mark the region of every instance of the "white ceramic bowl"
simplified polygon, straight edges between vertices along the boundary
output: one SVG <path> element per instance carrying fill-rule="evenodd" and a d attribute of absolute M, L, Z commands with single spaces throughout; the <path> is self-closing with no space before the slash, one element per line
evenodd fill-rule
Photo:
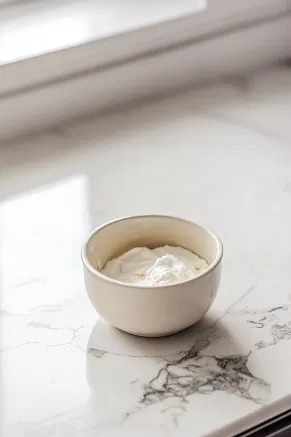
<path fill-rule="evenodd" d="M 209 309 L 215 299 L 219 286 L 221 274 L 221 263 L 223 252 L 222 244 L 218 237 L 208 230 L 190 221 L 175 217 L 156 215 L 123 218 L 108 223 L 98 228 L 89 235 L 82 248 L 82 257 L 86 287 L 89 298 L 96 311 L 110 324 L 122 330 L 135 335 L 153 337 L 169 335 L 180 331 L 199 321 Z M 176 284 L 156 287 L 124 283 L 110 278 L 100 273 L 107 261 L 120 255 L 132 248 L 144 246 L 151 248 L 165 245 L 181 246 L 197 254 L 208 262 L 209 267 L 195 278 Z"/>

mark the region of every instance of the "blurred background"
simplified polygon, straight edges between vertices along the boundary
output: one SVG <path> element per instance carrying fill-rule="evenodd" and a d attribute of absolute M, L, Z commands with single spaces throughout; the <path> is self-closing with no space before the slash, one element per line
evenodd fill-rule
<path fill-rule="evenodd" d="M 1 0 L 0 5 L 0 138 L 4 139 L 19 134 L 45 129 L 63 122 L 110 109 L 131 102 L 182 89 L 199 83 L 232 75 L 241 75 L 289 58 L 291 50 L 290 31 L 291 10 L 289 0 L 248 0 L 244 2 L 234 2 L 230 0 L 208 0 L 153 1 L 115 0 L 106 1 L 82 0 L 67 1 L 61 0 Z"/>

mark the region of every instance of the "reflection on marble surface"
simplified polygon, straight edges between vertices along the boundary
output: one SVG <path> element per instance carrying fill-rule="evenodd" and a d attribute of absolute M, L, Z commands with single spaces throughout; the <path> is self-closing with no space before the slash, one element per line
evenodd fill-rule
<path fill-rule="evenodd" d="M 238 419 L 250 420 L 250 414 L 263 411 L 286 396 L 286 407 L 290 401 L 291 383 L 290 379 L 291 349 L 290 232 L 291 138 L 288 120 L 291 97 L 291 76 L 287 68 L 262 73 L 259 77 L 248 78 L 246 87 L 233 80 L 150 104 L 134 110 L 73 126 L 0 148 L 0 161 L 1 351 L 1 437 L 76 437 L 163 436 L 188 437 L 217 436 L 224 426 L 231 426 L 222 436 L 234 435 Z M 160 339 L 137 338 L 110 327 L 94 312 L 85 294 L 80 257 L 80 246 L 90 230 L 101 223 L 119 216 L 150 212 L 165 213 L 189 217 L 215 229 L 225 242 L 225 255 L 222 281 L 218 297 L 207 317 L 197 325 L 172 337 Z"/>

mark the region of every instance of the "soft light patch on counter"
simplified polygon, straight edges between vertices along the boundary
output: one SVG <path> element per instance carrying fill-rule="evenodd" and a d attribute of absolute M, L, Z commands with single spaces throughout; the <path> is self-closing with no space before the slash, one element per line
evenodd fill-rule
<path fill-rule="evenodd" d="M 79 253 L 82 242 L 89 229 L 87 176 L 78 175 L 69 179 L 56 182 L 53 186 L 40 189 L 34 193 L 30 192 L 12 200 L 0 204 L 0 246 L 1 268 L 1 285 L 2 293 L 1 306 L 3 310 L 10 312 L 17 312 L 28 311 L 31 306 L 54 304 L 58 301 L 69 298 L 80 292 L 78 281 L 81 282 Z"/>

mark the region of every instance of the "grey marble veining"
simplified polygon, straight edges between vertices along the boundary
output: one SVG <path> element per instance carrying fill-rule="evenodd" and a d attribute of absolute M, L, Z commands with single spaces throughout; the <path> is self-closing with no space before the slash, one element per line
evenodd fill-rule
<path fill-rule="evenodd" d="M 266 71 L 246 79 L 243 84 L 233 79 L 104 117 L 61 129 L 1 147 L 0 154 L 1 348 L 1 400 L 3 407 L 1 436 L 6 437 L 112 437 L 127 436 L 177 437 L 228 436 L 254 421 L 254 414 L 275 414 L 281 401 L 287 407 L 291 402 L 291 300 L 290 281 L 291 163 L 290 132 L 291 76 L 289 67 Z M 222 283 L 215 303 L 203 321 L 183 332 L 169 338 L 153 339 L 133 337 L 108 326 L 92 309 L 85 293 L 79 247 L 92 228 L 118 216 L 152 212 L 179 215 L 196 220 L 214 229 L 223 239 L 225 250 Z"/>
<path fill-rule="evenodd" d="M 248 367 L 248 362 L 252 355 L 262 348 L 266 348 L 277 345 L 280 341 L 291 340 L 291 303 L 284 306 L 277 306 L 261 310 L 245 308 L 237 312 L 233 306 L 222 316 L 212 324 L 203 328 L 195 327 L 188 330 L 186 335 L 190 337 L 193 345 L 189 350 L 177 352 L 176 356 L 169 358 L 163 356 L 157 367 L 156 375 L 147 382 L 143 384 L 141 396 L 135 408 L 125 414 L 124 420 L 143 409 L 172 398 L 176 403 L 168 409 L 174 411 L 173 422 L 178 427 L 178 417 L 186 413 L 191 404 L 190 395 L 197 394 L 209 395 L 216 391 L 223 391 L 229 394 L 243 398 L 251 402 L 264 405 L 269 401 L 271 394 L 271 385 L 265 380 L 253 374 Z M 265 340 L 256 341 L 256 336 L 254 336 L 254 342 L 250 344 L 248 353 L 223 354 L 223 349 L 211 351 L 212 346 L 217 340 L 224 339 L 227 343 L 231 340 L 220 325 L 223 320 L 235 316 L 236 320 L 241 319 L 246 329 L 263 329 L 259 336 Z M 102 358 L 105 354 L 110 352 L 89 347 L 88 353 L 97 358 Z M 126 355 L 131 358 L 137 358 L 137 355 Z M 138 383 L 138 379 L 131 383 Z M 252 286 L 248 293 L 252 291 Z"/>

